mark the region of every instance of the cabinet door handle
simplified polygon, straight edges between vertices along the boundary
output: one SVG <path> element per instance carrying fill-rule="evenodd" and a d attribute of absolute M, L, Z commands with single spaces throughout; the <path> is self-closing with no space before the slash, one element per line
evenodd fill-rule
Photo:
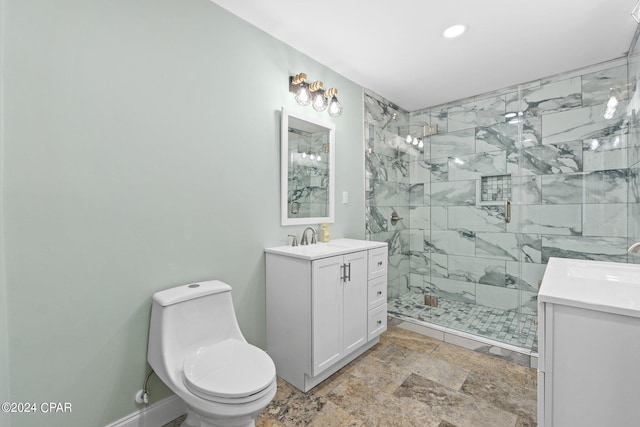
<path fill-rule="evenodd" d="M 345 282 L 347 278 L 350 282 L 351 280 L 351 263 L 348 263 L 347 265 L 348 269 L 348 273 L 345 273 Z"/>
<path fill-rule="evenodd" d="M 343 283 L 344 282 L 346 281 L 345 270 L 345 266 L 343 263 L 340 267 L 340 279 Z"/>

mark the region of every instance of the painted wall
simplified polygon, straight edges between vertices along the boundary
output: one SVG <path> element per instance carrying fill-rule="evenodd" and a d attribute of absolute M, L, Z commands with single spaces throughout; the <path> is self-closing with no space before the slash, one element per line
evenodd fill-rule
<path fill-rule="evenodd" d="M 5 275 L 4 260 L 3 190 L 2 180 L 3 182 L 4 144 L 4 123 L 3 119 L 4 115 L 4 92 L 2 80 L 0 78 L 0 402 L 9 401 L 10 396 L 9 391 L 9 359 L 8 342 L 9 338 L 8 334 L 7 313 L 7 301 Z M 0 75 L 3 75 L 4 67 L 3 53 L 4 27 L 4 8 L 5 2 L 0 0 Z M 0 427 L 9 427 L 9 416 L 3 417 L 0 413 Z"/>
<path fill-rule="evenodd" d="M 231 284 L 239 324 L 249 342 L 265 348 L 265 280 L 263 248 L 286 243 L 286 234 L 302 232 L 303 227 L 280 227 L 279 123 L 281 106 L 336 124 L 336 191 L 349 191 L 349 203 L 336 205 L 336 223 L 331 226 L 332 237 L 364 238 L 364 181 L 362 88 L 205 0 L 121 0 L 94 2 L 79 0 L 6 0 L 5 25 L 4 195 L 6 282 L 10 336 L 11 400 L 72 403 L 73 413 L 14 417 L 13 426 L 102 426 L 137 410 L 133 398 L 147 373 L 146 352 L 151 295 L 158 290 L 198 280 L 218 278 Z M 288 90 L 288 76 L 301 71 L 339 89 L 344 112 L 340 119 L 297 106 Z M 155 379 L 150 385 L 153 402 L 170 395 Z"/>

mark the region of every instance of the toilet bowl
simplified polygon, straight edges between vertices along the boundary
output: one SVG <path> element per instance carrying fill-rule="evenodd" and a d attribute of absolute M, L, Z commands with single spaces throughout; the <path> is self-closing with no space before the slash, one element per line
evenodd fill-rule
<path fill-rule="evenodd" d="M 255 426 L 255 419 L 274 397 L 276 392 L 276 374 L 274 362 L 264 351 L 248 343 L 244 338 L 238 326 L 231 298 L 231 287 L 220 281 L 214 280 L 185 285 L 158 292 L 153 295 L 148 350 L 148 362 L 162 381 L 185 402 L 188 408 L 187 417 L 181 427 Z"/>

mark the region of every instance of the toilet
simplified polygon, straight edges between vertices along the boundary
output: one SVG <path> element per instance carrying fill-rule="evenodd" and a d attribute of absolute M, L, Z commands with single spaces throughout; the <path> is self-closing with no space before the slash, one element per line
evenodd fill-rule
<path fill-rule="evenodd" d="M 274 397 L 277 389 L 275 364 L 265 351 L 248 343 L 239 329 L 232 302 L 230 286 L 220 281 L 214 280 L 180 286 L 158 292 L 153 295 L 148 347 L 148 362 L 159 377 L 188 406 L 187 417 L 180 427 L 255 426 L 255 419 Z"/>

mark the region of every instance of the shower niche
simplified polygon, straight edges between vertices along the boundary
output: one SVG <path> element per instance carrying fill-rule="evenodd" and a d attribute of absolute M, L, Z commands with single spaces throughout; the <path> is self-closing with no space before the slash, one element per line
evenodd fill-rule
<path fill-rule="evenodd" d="M 512 197 L 512 191 L 511 174 L 507 175 L 483 176 L 482 175 L 480 183 L 480 202 L 500 202 L 510 200 Z"/>

